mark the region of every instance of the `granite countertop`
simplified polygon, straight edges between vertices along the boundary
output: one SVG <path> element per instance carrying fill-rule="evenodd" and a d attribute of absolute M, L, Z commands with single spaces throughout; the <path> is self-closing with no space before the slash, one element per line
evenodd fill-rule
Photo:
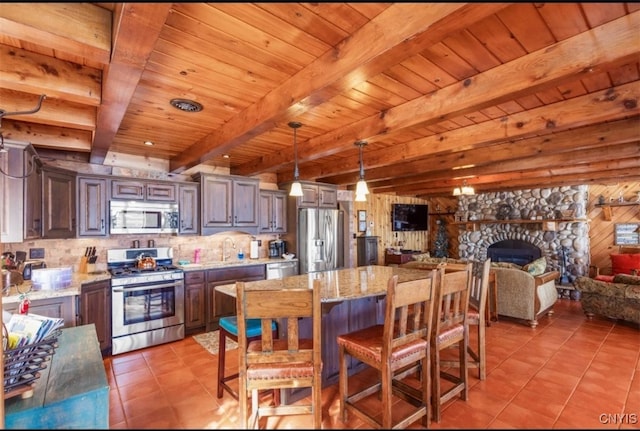
<path fill-rule="evenodd" d="M 185 271 L 189 271 L 213 269 L 243 266 L 262 265 L 274 263 L 279 263 L 292 261 L 297 262 L 297 258 L 290 260 L 279 258 L 240 259 L 235 258 L 225 261 L 214 261 L 198 263 L 191 263 L 183 265 L 177 264 L 177 266 Z"/>
<path fill-rule="evenodd" d="M 409 281 L 430 277 L 432 271 L 373 265 L 354 268 L 348 268 L 291 276 L 280 279 L 264 280 L 245 282 L 246 286 L 269 289 L 276 288 L 294 289 L 299 288 L 312 288 L 314 279 L 321 279 L 321 301 L 325 303 L 383 295 L 386 295 L 388 279 L 396 273 L 399 277 L 399 282 Z M 235 283 L 216 286 L 216 290 L 234 297 L 236 294 Z"/>
<path fill-rule="evenodd" d="M 22 293 L 26 293 L 30 300 L 44 299 L 56 297 L 72 296 L 80 294 L 81 284 L 112 279 L 108 271 L 102 271 L 94 273 L 88 274 L 73 272 L 70 286 L 66 288 L 53 290 L 46 289 L 36 290 L 32 290 L 32 284 L 30 280 L 26 280 L 18 286 L 12 286 L 7 294 L 2 297 L 3 304 L 16 303 L 20 302 Z"/>
<path fill-rule="evenodd" d="M 31 280 L 26 280 L 21 284 L 17 286 L 13 286 L 2 298 L 3 304 L 18 303 L 22 300 L 21 295 L 25 292 L 30 300 L 45 299 L 49 298 L 79 295 L 82 284 L 111 279 L 111 274 L 107 271 L 97 271 L 99 272 L 87 274 L 75 272 L 72 275 L 71 283 L 69 287 L 61 289 L 57 289 L 33 290 Z M 261 265 L 284 262 L 289 261 L 282 258 L 277 259 L 267 258 L 259 259 L 231 259 L 227 261 L 221 261 L 205 262 L 198 264 L 176 265 L 186 272 L 190 271 L 242 266 Z M 298 259 L 291 259 L 297 263 Z"/>

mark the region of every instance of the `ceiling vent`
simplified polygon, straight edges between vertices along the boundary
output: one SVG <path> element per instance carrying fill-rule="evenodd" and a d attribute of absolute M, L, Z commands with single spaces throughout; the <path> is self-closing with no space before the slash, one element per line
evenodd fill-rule
<path fill-rule="evenodd" d="M 171 99 L 170 104 L 176 108 L 186 112 L 199 112 L 203 110 L 203 106 L 199 103 L 191 100 L 185 99 Z"/>

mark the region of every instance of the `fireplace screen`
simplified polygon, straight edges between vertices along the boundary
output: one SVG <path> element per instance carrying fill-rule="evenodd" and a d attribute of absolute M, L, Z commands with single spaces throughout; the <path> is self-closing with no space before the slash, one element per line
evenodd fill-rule
<path fill-rule="evenodd" d="M 542 256 L 539 248 L 525 241 L 515 240 L 503 240 L 493 244 L 487 248 L 487 257 L 491 259 L 492 262 L 508 262 L 523 266 L 524 265 Z"/>

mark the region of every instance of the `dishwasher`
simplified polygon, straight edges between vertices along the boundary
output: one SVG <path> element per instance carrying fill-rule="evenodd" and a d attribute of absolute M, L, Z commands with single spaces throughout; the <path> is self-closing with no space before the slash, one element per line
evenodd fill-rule
<path fill-rule="evenodd" d="M 285 261 L 269 263 L 266 264 L 266 279 L 276 279 L 285 277 L 289 276 L 298 275 L 298 260 L 294 261 Z"/>

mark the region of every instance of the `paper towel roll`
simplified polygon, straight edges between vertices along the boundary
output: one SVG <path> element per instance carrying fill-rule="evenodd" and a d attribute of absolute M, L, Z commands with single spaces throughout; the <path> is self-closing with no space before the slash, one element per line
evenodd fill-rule
<path fill-rule="evenodd" d="M 253 259 L 258 259 L 259 257 L 259 250 L 258 241 L 256 240 L 252 240 L 250 243 L 250 258 Z"/>

